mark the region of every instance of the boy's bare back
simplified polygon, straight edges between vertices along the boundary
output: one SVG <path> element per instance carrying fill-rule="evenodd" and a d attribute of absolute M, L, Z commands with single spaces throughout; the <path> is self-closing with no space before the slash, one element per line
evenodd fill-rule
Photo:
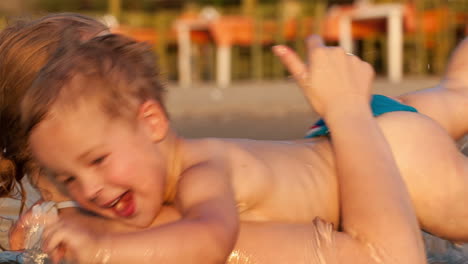
<path fill-rule="evenodd" d="M 282 221 L 308 223 L 318 216 L 337 225 L 339 221 L 339 201 L 335 168 L 330 141 L 326 138 L 322 138 L 299 141 L 271 141 L 207 139 L 188 140 L 181 145 L 186 164 L 182 165 L 187 168 L 199 162 L 215 160 L 223 164 L 223 169 L 227 170 L 233 186 L 240 219 L 247 221 Z M 463 191 L 466 174 L 465 158 L 458 152 L 454 143 L 440 126 L 422 114 L 406 112 L 393 112 L 384 114 L 377 119 L 394 153 L 397 164 L 406 183 L 422 227 L 433 233 L 454 239 L 466 239 L 465 229 L 457 224 L 448 224 L 444 212 L 449 212 L 453 215 L 447 201 L 452 201 L 456 207 L 461 201 L 455 201 L 456 195 Z M 356 166 L 366 166 L 366 164 L 356 164 Z"/>
<path fill-rule="evenodd" d="M 320 139 L 315 139 L 308 142 L 292 141 L 264 141 L 233 139 L 226 140 L 220 139 L 198 139 L 194 140 L 184 140 L 178 153 L 183 153 L 186 163 L 182 165 L 183 171 L 197 164 L 213 160 L 224 165 L 218 167 L 225 169 L 228 173 L 219 175 L 229 175 L 241 220 L 252 221 L 282 221 L 307 223 L 312 221 L 316 216 L 320 216 L 335 223 L 338 218 L 337 187 L 333 164 L 332 154 L 326 140 Z M 210 187 L 210 182 L 205 184 Z"/>

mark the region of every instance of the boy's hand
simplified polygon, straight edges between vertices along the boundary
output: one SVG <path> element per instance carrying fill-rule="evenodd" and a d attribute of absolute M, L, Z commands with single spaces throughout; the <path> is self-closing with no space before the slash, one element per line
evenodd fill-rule
<path fill-rule="evenodd" d="M 23 214 L 20 217 L 14 224 L 10 229 L 9 234 L 9 238 L 10 250 L 16 250 L 14 251 L 24 250 L 25 248 L 25 242 L 27 230 L 33 223 L 32 211 L 32 207 L 29 209 Z M 43 201 L 41 200 L 37 202 L 34 204 L 39 204 Z"/>
<path fill-rule="evenodd" d="M 371 66 L 357 57 L 346 53 L 342 48 L 336 47 L 328 47 L 324 46 L 320 37 L 316 36 L 311 36 L 307 41 L 309 65 L 304 64 L 295 52 L 286 46 L 280 45 L 274 47 L 273 51 L 287 68 L 302 89 L 305 95 L 316 111 L 319 115 L 323 116 L 331 109 L 340 107 L 342 103 L 366 102 L 370 102 L 370 96 L 371 84 L 374 76 L 374 72 Z"/>
<path fill-rule="evenodd" d="M 36 242 L 36 238 L 30 238 L 35 237 L 34 233 L 40 232 L 37 228 L 43 226 L 49 221 L 55 221 L 56 216 L 52 212 L 52 214 L 45 213 L 41 214 L 34 213 L 36 206 L 40 206 L 45 202 L 41 199 L 34 204 L 23 214 L 21 216 L 10 229 L 9 236 L 10 250 L 23 250 L 34 245 Z M 31 229 L 36 231 L 32 232 L 31 233 Z"/>
<path fill-rule="evenodd" d="M 57 222 L 49 224 L 45 229 L 43 235 L 43 250 L 48 253 L 54 263 L 59 263 L 63 258 L 72 263 L 87 263 L 91 264 L 96 263 L 106 263 L 108 257 L 108 253 L 104 248 L 98 236 L 83 226 L 79 224 L 69 221 L 58 220 Z"/>

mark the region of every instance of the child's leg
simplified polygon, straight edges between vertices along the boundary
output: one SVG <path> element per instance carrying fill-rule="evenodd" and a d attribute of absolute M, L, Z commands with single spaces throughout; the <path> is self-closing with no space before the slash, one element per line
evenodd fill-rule
<path fill-rule="evenodd" d="M 468 114 L 468 96 L 464 97 L 465 91 L 468 95 L 468 78 L 463 75 L 468 72 L 468 53 L 468 41 L 465 40 L 455 52 L 447 74 L 448 81 L 437 88 L 407 95 L 403 97 L 410 104 L 429 117 L 420 114 L 409 112 L 391 112 L 378 117 L 378 121 L 391 147 L 398 166 L 405 181 L 422 228 L 438 236 L 457 241 L 468 241 L 468 160 L 457 149 L 451 137 L 456 137 L 468 130 L 468 121 L 465 121 Z M 301 80 L 306 67 L 293 52 L 289 52 L 281 58 L 295 78 Z"/>
<path fill-rule="evenodd" d="M 386 114 L 379 119 L 385 134 L 391 145 L 399 167 L 405 180 L 413 201 L 420 224 L 426 231 L 451 240 L 468 241 L 468 159 L 459 152 L 450 138 L 458 139 L 468 132 L 468 37 L 458 45 L 452 55 L 445 76 L 437 87 L 407 94 L 399 97 L 407 104 L 417 108 L 419 112 L 430 117 L 430 120 L 421 115 L 400 112 Z M 439 124 L 445 131 L 432 121 Z"/>
<path fill-rule="evenodd" d="M 448 131 L 449 135 L 455 139 L 461 138 L 464 134 L 468 133 L 468 124 L 467 120 L 468 114 L 468 37 L 461 42 L 453 53 L 449 62 L 446 73 L 441 82 L 437 87 L 432 88 L 410 93 L 400 96 L 403 102 L 418 109 L 418 111 L 428 116 L 439 124 Z"/>
<path fill-rule="evenodd" d="M 378 118 L 385 134 L 391 146 L 398 164 L 406 183 L 415 207 L 418 218 L 422 227 L 429 232 L 451 240 L 468 241 L 468 159 L 459 152 L 450 137 L 458 139 L 468 132 L 468 38 L 461 42 L 453 53 L 442 81 L 437 87 L 407 94 L 400 97 L 405 103 L 417 108 L 420 113 L 427 115 L 430 119 L 420 115 L 405 112 L 389 113 Z"/>
<path fill-rule="evenodd" d="M 441 237 L 456 241 L 468 241 L 468 159 L 458 151 L 453 141 L 441 127 L 434 121 L 422 115 L 408 112 L 391 112 L 378 117 L 378 121 L 391 147 L 396 161 L 409 192 L 418 218 L 422 228 L 431 233 Z"/>

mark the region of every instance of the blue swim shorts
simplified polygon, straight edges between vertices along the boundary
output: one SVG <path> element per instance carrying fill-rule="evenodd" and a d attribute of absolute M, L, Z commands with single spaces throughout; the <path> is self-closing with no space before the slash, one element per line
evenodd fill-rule
<path fill-rule="evenodd" d="M 371 108 L 374 116 L 378 116 L 385 113 L 390 112 L 399 111 L 418 112 L 415 108 L 401 103 L 395 100 L 385 96 L 381 95 L 373 95 L 371 101 Z M 330 132 L 323 119 L 319 119 L 307 132 L 305 138 L 310 138 L 329 135 Z"/>

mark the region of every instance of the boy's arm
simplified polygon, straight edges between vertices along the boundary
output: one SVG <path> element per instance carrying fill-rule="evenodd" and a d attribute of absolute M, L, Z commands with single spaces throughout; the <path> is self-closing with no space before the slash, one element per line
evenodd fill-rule
<path fill-rule="evenodd" d="M 318 113 L 323 116 L 330 129 L 339 182 L 342 227 L 345 234 L 336 234 L 336 242 L 344 262 L 351 254 L 356 256 L 356 249 L 363 254 L 358 254 L 363 260 L 379 262 L 375 257 L 395 260 L 395 263 L 425 263 L 424 250 L 419 229 L 414 212 L 411 206 L 410 199 L 393 158 L 390 148 L 372 115 L 369 105 L 370 99 L 370 89 L 373 77 L 373 72 L 371 67 L 354 56 L 350 56 L 341 49 L 321 46 L 319 38 L 309 39 L 309 58 L 310 68 L 305 66 L 291 50 L 283 47 L 275 51 L 299 83 L 309 101 Z"/>
<path fill-rule="evenodd" d="M 372 250 L 382 259 L 394 259 L 398 263 L 424 263 L 424 250 L 421 239 L 421 235 L 406 187 L 400 176 L 390 149 L 383 135 L 368 108 L 368 101 L 350 103 L 347 99 L 338 103 L 336 110 L 328 113 L 325 118 L 332 132 L 332 142 L 335 153 L 338 177 L 340 185 L 340 197 L 342 224 L 343 231 L 362 244 Z M 347 237 L 341 237 L 342 241 L 348 241 Z"/>
<path fill-rule="evenodd" d="M 232 250 L 237 239 L 238 227 L 238 216 L 233 193 L 228 175 L 221 173 L 223 169 L 212 163 L 203 163 L 191 168 L 183 174 L 178 187 L 178 195 L 176 203 L 180 205 L 182 219 L 173 223 L 134 234 L 122 235 L 118 237 L 110 237 L 109 244 L 114 251 L 109 263 L 130 263 L 135 260 L 135 256 L 146 256 L 148 263 L 224 263 Z M 131 248 L 127 245 L 137 245 Z"/>
<path fill-rule="evenodd" d="M 61 243 L 65 244 L 67 248 L 77 259 L 78 263 L 168 263 L 224 263 L 232 250 L 237 239 L 238 227 L 238 217 L 229 177 L 216 165 L 205 163 L 193 167 L 184 172 L 179 183 L 179 189 L 176 203 L 180 205 L 182 219 L 162 226 L 125 234 L 110 234 L 106 236 L 97 237 L 92 234 L 85 234 L 84 230 L 65 222 L 56 223 L 46 230 L 46 251 L 51 252 Z M 94 238 L 95 243 L 89 242 L 89 237 Z"/>

